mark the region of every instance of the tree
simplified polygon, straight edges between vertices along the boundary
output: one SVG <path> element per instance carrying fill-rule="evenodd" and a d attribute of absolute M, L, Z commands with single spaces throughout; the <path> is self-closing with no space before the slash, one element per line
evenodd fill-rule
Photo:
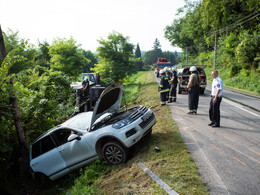
<path fill-rule="evenodd" d="M 82 50 L 85 57 L 85 58 L 89 60 L 89 61 L 86 62 L 83 68 L 83 72 L 89 72 L 91 68 L 94 68 L 94 65 L 98 63 L 98 60 L 96 56 L 89 50 L 88 51 Z"/>
<path fill-rule="evenodd" d="M 37 51 L 36 63 L 41 66 L 50 68 L 50 61 L 51 57 L 49 53 L 49 49 L 50 45 L 49 46 L 48 42 L 45 41 L 42 43 L 39 42 L 38 47 L 39 45 L 38 53 Z"/>
<path fill-rule="evenodd" d="M 167 52 L 163 52 L 163 57 L 167 59 L 169 61 L 174 65 L 176 65 L 178 63 L 176 57 L 174 53 L 169 51 L 165 51 Z"/>
<path fill-rule="evenodd" d="M 128 76 L 136 72 L 137 70 L 135 64 L 136 60 L 134 58 L 133 53 L 134 45 L 128 42 L 129 37 L 124 37 L 122 34 L 115 32 L 112 33 L 107 36 L 107 40 L 102 39 L 98 40 L 100 46 L 97 48 L 99 60 L 99 64 L 98 64 L 94 66 L 96 67 L 91 70 L 98 71 L 99 71 L 102 77 L 105 78 L 110 78 L 114 80 L 115 81 L 119 81 Z"/>
<path fill-rule="evenodd" d="M 144 70 L 143 69 L 144 64 L 142 60 L 141 51 L 139 45 L 139 43 L 138 43 L 135 50 L 135 58 L 140 61 L 136 62 L 137 69 L 140 71 L 140 70 Z"/>
<path fill-rule="evenodd" d="M 21 154 L 23 162 L 23 166 L 26 167 L 27 165 L 28 159 L 28 155 L 25 140 L 24 132 L 23 130 L 21 118 L 18 106 L 18 101 L 17 101 L 15 92 L 13 88 L 13 78 L 9 76 L 13 73 L 11 72 L 12 62 L 20 61 L 19 60 L 19 58 L 23 59 L 24 58 L 20 56 L 20 54 L 19 50 L 23 50 L 24 48 L 23 47 L 19 48 L 14 48 L 8 53 L 8 57 L 7 58 L 7 53 L 5 47 L 5 45 L 1 28 L 1 25 L 0 28 L 0 52 L 2 64 L 1 70 L 2 69 L 1 73 L 4 75 L 1 76 L 9 77 L 10 87 L 11 90 L 12 88 L 12 92 L 9 94 L 10 102 L 12 109 L 13 118 L 16 129 L 17 134 L 20 147 Z M 5 75 L 2 73 L 7 72 L 7 74 Z M 10 52 L 15 51 L 12 53 Z M 22 46 L 24 46 L 23 43 Z M 6 69 L 8 70 L 3 70 Z"/>
<path fill-rule="evenodd" d="M 81 45 L 76 45 L 76 41 L 72 38 L 68 40 L 64 38 L 65 39 L 58 39 L 54 40 L 52 44 L 49 48 L 49 53 L 51 57 L 50 62 L 50 66 L 53 70 L 57 70 L 65 73 L 71 76 L 76 76 L 81 73 L 84 66 L 89 60 L 85 58 L 83 51 L 79 48 L 80 46 Z"/>

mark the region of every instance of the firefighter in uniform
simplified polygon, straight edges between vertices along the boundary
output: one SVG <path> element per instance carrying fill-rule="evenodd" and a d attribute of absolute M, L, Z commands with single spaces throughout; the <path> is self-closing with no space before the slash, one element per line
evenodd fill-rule
<path fill-rule="evenodd" d="M 167 103 L 177 102 L 176 101 L 177 97 L 176 96 L 176 90 L 178 81 L 177 78 L 177 73 L 175 69 L 173 67 L 172 70 L 172 76 L 170 80 L 171 87 L 170 85 L 169 101 Z"/>
<path fill-rule="evenodd" d="M 208 125 L 210 126 L 215 127 L 220 127 L 220 104 L 222 100 L 223 87 L 223 83 L 221 78 L 218 77 L 218 72 L 217 70 L 213 70 L 211 76 L 212 74 L 213 80 L 212 84 L 211 97 L 209 113 L 209 117 L 211 121 L 212 122 Z"/>
<path fill-rule="evenodd" d="M 169 85 L 169 89 L 170 91 L 171 82 L 172 81 L 170 81 L 172 77 L 172 73 L 170 69 L 171 68 L 165 67 L 164 69 L 166 76 L 167 78 L 168 76 Z M 169 90 L 166 96 L 166 101 L 168 101 L 170 97 L 170 92 Z"/>
<path fill-rule="evenodd" d="M 191 66 L 189 70 L 191 73 L 190 77 L 189 78 L 189 82 L 187 86 L 188 90 L 188 96 L 189 106 L 189 110 L 187 114 L 197 114 L 197 111 L 199 99 L 199 94 L 200 90 L 199 88 L 201 81 L 201 79 L 199 75 L 198 76 L 197 68 L 195 66 Z"/>
<path fill-rule="evenodd" d="M 161 106 L 167 105 L 166 104 L 166 100 L 167 102 L 166 96 L 167 98 L 167 94 L 169 91 L 169 80 L 167 76 L 166 77 L 165 72 L 163 69 L 161 70 L 160 71 L 161 78 L 159 88 L 160 94 Z"/>

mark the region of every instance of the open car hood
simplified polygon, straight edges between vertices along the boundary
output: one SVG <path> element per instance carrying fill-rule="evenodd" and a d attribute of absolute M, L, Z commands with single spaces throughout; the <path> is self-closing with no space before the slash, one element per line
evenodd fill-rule
<path fill-rule="evenodd" d="M 123 85 L 121 82 L 117 82 L 108 86 L 101 94 L 97 101 L 94 109 L 93 112 L 89 129 L 91 129 L 92 126 L 99 117 L 106 113 L 118 112 L 119 108 L 120 108 L 123 90 Z"/>

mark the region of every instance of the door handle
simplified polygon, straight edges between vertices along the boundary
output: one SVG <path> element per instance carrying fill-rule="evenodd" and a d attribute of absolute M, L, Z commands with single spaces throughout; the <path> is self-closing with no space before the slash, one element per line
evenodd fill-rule
<path fill-rule="evenodd" d="M 34 166 L 38 164 L 38 162 L 34 163 L 31 165 Z"/>

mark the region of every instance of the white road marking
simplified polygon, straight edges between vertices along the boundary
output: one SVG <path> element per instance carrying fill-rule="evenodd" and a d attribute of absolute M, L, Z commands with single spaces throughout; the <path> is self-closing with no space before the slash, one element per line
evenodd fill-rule
<path fill-rule="evenodd" d="M 178 193 L 176 192 L 170 187 L 162 180 L 148 168 L 142 163 L 140 162 L 136 164 L 145 172 L 157 183 L 170 195 L 178 195 Z"/>
<path fill-rule="evenodd" d="M 260 115 L 257 114 L 247 110 L 243 108 L 243 106 L 237 103 L 235 103 L 229 100 L 225 99 L 223 99 L 223 101 L 229 104 L 238 108 L 251 114 L 260 118 Z"/>

